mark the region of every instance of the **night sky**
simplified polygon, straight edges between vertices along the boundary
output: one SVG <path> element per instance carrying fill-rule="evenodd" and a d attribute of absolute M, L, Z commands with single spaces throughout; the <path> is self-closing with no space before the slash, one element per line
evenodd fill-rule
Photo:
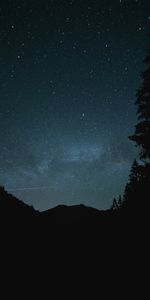
<path fill-rule="evenodd" d="M 145 67 L 142 61 L 145 56 L 148 46 L 148 36 L 150 21 L 150 0 L 124 0 L 73 0 L 0 0 L 0 184 L 16 196 L 38 209 L 42 210 L 53 207 L 59 204 L 77 204 L 81 203 L 101 209 L 106 209 L 111 205 L 113 197 L 122 194 L 129 175 L 131 165 L 137 151 L 132 142 L 128 140 L 128 135 L 133 133 L 136 120 L 135 94 L 141 83 L 140 73 Z"/>

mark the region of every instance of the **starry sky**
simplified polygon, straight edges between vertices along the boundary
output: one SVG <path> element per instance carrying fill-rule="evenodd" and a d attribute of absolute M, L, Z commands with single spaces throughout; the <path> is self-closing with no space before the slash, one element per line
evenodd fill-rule
<path fill-rule="evenodd" d="M 132 142 L 128 141 L 128 135 L 133 133 L 136 120 L 135 94 L 141 83 L 140 74 L 144 67 L 143 62 L 148 46 L 148 36 L 150 21 L 150 1 L 146 0 L 101 0 L 0 0 L 0 184 L 16 196 L 38 209 L 43 210 L 62 204 L 72 205 L 81 203 L 101 209 L 106 209 L 110 207 L 113 197 L 123 193 L 124 187 L 128 179 L 131 164 L 136 155 L 137 151 Z"/>

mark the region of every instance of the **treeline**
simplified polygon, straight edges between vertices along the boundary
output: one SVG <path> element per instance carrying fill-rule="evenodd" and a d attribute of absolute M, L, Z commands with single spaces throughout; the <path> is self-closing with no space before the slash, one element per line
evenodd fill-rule
<path fill-rule="evenodd" d="M 136 97 L 136 101 L 138 121 L 135 127 L 134 135 L 129 136 L 130 140 L 134 141 L 139 148 L 139 158 L 135 159 L 132 165 L 129 177 L 129 181 L 126 185 L 123 197 L 119 196 L 118 199 L 114 198 L 113 203 L 111 209 L 127 208 L 131 211 L 136 210 L 140 211 L 140 210 L 148 208 L 148 205 L 150 197 L 150 48 L 147 55 L 144 60 L 144 62 L 147 66 L 145 71 L 141 73 L 143 83 L 137 92 Z"/>

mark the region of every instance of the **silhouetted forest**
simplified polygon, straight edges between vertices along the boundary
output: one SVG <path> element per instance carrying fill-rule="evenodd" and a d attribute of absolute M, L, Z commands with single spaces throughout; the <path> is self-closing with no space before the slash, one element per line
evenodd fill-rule
<path fill-rule="evenodd" d="M 1 235 L 1 249 L 5 258 L 5 264 L 9 263 L 9 267 L 14 263 L 13 268 L 21 264 L 21 268 L 25 267 L 26 257 L 30 258 L 30 264 L 37 268 L 40 260 L 44 264 L 52 265 L 53 259 L 64 263 L 63 268 L 68 257 L 72 256 L 70 263 L 74 270 L 77 256 L 84 264 L 86 270 L 87 264 L 91 264 L 91 255 L 93 264 L 100 266 L 104 263 L 103 270 L 109 268 L 109 272 L 112 276 L 113 271 L 110 267 L 117 267 L 119 272 L 119 267 L 125 270 L 126 260 L 128 256 L 128 266 L 133 264 L 134 272 L 136 268 L 135 256 L 143 242 L 143 237 L 146 232 L 144 225 L 143 217 L 146 218 L 150 196 L 150 49 L 144 61 L 147 66 L 146 70 L 142 73 L 143 83 L 137 93 L 137 98 L 136 103 L 137 109 L 138 121 L 135 127 L 135 131 L 129 138 L 136 143 L 139 148 L 139 158 L 134 160 L 124 192 L 123 196 L 113 200 L 111 208 L 105 211 L 100 211 L 96 209 L 82 205 L 72 206 L 61 205 L 43 212 L 36 211 L 33 207 L 27 205 L 10 194 L 1 186 L 0 191 Z M 140 263 L 138 259 L 138 268 Z"/>

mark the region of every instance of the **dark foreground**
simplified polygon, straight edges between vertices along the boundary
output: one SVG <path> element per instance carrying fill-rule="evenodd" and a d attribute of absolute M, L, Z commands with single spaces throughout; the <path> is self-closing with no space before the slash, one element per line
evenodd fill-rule
<path fill-rule="evenodd" d="M 2 276 L 7 285 L 13 282 L 13 286 L 18 292 L 21 288 L 24 294 L 30 288 L 34 289 L 35 297 L 37 292 L 42 288 L 46 291 L 48 289 L 52 290 L 54 286 L 54 281 L 57 286 L 55 290 L 56 295 L 60 290 L 60 286 L 67 290 L 72 287 L 72 294 L 70 298 L 81 288 L 87 294 L 94 281 L 95 288 L 92 289 L 94 298 L 94 292 L 98 289 L 100 294 L 105 290 L 105 299 L 110 292 L 112 297 L 118 294 L 121 288 L 120 300 L 127 292 L 126 300 L 128 296 L 129 290 L 135 292 L 134 279 L 136 282 L 136 291 L 138 281 L 141 277 L 141 268 L 144 267 L 144 258 L 141 249 L 145 248 L 143 230 L 139 224 L 139 212 L 134 214 L 126 209 L 101 211 L 81 205 L 68 207 L 69 206 L 59 206 L 41 213 L 20 201 L 1 188 L 0 191 L 1 237 L 1 264 Z M 46 299 L 43 295 L 41 299 Z"/>

